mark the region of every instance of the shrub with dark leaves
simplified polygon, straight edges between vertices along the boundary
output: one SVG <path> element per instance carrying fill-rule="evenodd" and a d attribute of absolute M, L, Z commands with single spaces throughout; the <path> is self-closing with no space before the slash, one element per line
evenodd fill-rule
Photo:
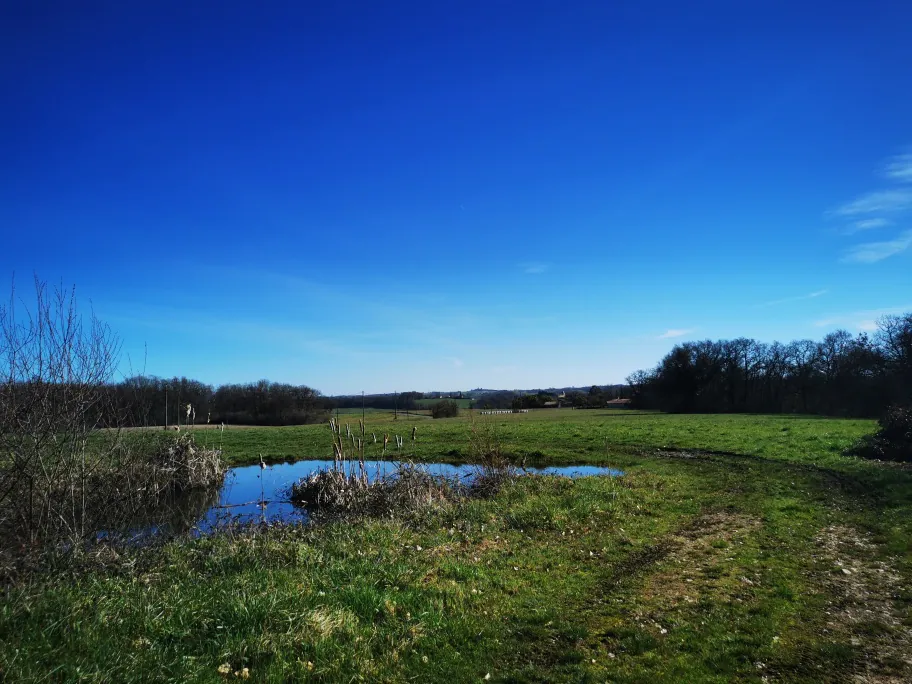
<path fill-rule="evenodd" d="M 431 414 L 433 418 L 440 418 L 455 417 L 459 415 L 459 406 L 456 401 L 448 400 L 443 400 L 431 406 Z"/>
<path fill-rule="evenodd" d="M 853 450 L 855 454 L 865 458 L 906 462 L 912 462 L 912 407 L 894 406 L 879 420 L 880 429 L 874 434 L 863 438 Z"/>

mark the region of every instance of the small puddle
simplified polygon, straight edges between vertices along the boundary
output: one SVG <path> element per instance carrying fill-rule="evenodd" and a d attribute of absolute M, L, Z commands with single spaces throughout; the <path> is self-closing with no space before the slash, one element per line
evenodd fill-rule
<path fill-rule="evenodd" d="M 263 469 L 258 465 L 229 468 L 220 490 L 206 492 L 196 491 L 175 500 L 153 520 L 149 518 L 132 527 L 138 539 L 158 532 L 181 533 L 196 530 L 204 534 L 229 523 L 272 522 L 305 522 L 308 518 L 308 511 L 292 504 L 288 498 L 292 484 L 316 471 L 331 469 L 335 463 L 331 460 L 302 460 L 294 462 L 270 465 Z M 618 476 L 623 472 L 610 468 L 585 465 L 526 468 L 528 474 L 555 475 L 574 478 L 599 475 Z M 458 479 L 465 483 L 471 482 L 478 466 L 470 464 L 420 463 L 416 465 L 432 475 Z M 396 463 L 387 461 L 365 461 L 365 468 L 368 478 L 372 480 L 396 472 Z"/>

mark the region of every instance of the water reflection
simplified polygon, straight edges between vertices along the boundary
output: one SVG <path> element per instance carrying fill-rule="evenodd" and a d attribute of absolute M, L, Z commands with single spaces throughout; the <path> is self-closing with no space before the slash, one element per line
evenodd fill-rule
<path fill-rule="evenodd" d="M 291 504 L 288 498 L 292 483 L 318 470 L 333 468 L 333 460 L 302 460 L 297 462 L 274 464 L 263 469 L 258 465 L 231 468 L 227 474 L 223 486 L 218 490 L 192 492 L 176 499 L 156 515 L 151 512 L 143 526 L 147 532 L 181 533 L 194 529 L 204 533 L 229 522 L 241 523 L 262 522 L 302 522 L 307 520 L 307 511 Z M 527 473 L 581 477 L 599 475 L 621 475 L 619 470 L 587 465 L 526 468 Z M 419 465 L 430 474 L 458 479 L 464 483 L 470 483 L 477 467 L 470 464 L 427 463 Z M 386 461 L 365 461 L 365 468 L 370 479 L 396 472 L 396 463 Z"/>

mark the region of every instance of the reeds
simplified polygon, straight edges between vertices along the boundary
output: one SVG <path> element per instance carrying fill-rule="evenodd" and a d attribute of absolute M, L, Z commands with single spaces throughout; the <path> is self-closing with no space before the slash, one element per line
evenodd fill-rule
<path fill-rule="evenodd" d="M 432 475 L 418 465 L 412 463 L 398 464 L 395 471 L 387 475 L 378 475 L 372 480 L 338 469 L 317 471 L 293 484 L 290 498 L 295 504 L 306 507 L 314 514 L 325 517 L 332 516 L 358 517 L 362 516 L 381 517 L 408 516 L 430 508 L 445 506 L 460 496 L 463 491 L 458 482 Z"/>
<path fill-rule="evenodd" d="M 147 482 L 154 482 L 160 489 L 174 491 L 183 491 L 220 485 L 224 478 L 226 467 L 218 450 L 201 448 L 195 444 L 193 434 L 188 432 L 180 435 L 173 440 L 164 444 L 157 453 L 153 453 L 148 462 Z"/>
<path fill-rule="evenodd" d="M 369 479 L 365 466 L 366 428 L 363 420 L 359 420 L 357 429 L 361 436 L 357 437 L 349 424 L 342 425 L 331 417 L 329 423 L 331 432 L 334 458 L 332 468 L 315 472 L 294 484 L 290 492 L 291 502 L 307 508 L 314 514 L 326 516 L 365 516 L 386 517 L 412 514 L 428 507 L 440 506 L 468 496 L 493 496 L 519 473 L 502 452 L 499 439 L 491 425 L 479 426 L 473 422 L 469 438 L 472 455 L 477 464 L 476 470 L 468 486 L 457 480 L 432 475 L 419 465 L 409 462 L 399 462 L 404 445 L 404 436 L 393 434 L 397 457 L 394 470 L 389 473 L 379 472 Z M 382 449 L 378 459 L 384 461 L 392 436 L 387 433 L 382 435 Z M 413 427 L 411 435 L 413 441 L 417 441 L 417 428 Z M 374 443 L 380 444 L 376 433 L 371 433 Z"/>

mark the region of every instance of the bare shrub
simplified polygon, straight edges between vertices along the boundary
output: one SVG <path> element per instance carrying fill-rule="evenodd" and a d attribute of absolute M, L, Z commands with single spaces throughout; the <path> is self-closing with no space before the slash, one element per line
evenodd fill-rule
<path fill-rule="evenodd" d="M 34 299 L 26 305 L 12 293 L 8 304 L 0 307 L 0 553 L 8 558 L 49 549 L 79 551 L 83 542 L 148 508 L 174 489 L 191 488 L 220 479 L 221 462 L 216 453 L 194 448 L 192 438 L 180 437 L 172 444 L 163 446 L 159 434 L 121 431 L 121 426 L 131 423 L 124 402 L 115 401 L 112 381 L 120 359 L 120 341 L 110 329 L 93 315 L 85 318 L 77 312 L 75 290 L 50 289 L 36 277 Z"/>
<path fill-rule="evenodd" d="M 501 438 L 497 432 L 496 425 L 493 421 L 477 421 L 473 418 L 470 424 L 469 447 L 470 457 L 475 465 L 475 471 L 472 481 L 472 489 L 475 494 L 483 496 L 494 496 L 503 486 L 517 477 L 518 470 L 504 451 Z"/>
<path fill-rule="evenodd" d="M 879 429 L 875 434 L 864 437 L 853 449 L 854 453 L 865 458 L 906 462 L 912 462 L 912 407 L 892 406 L 879 421 Z"/>
<path fill-rule="evenodd" d="M 431 406 L 431 416 L 436 419 L 440 418 L 455 417 L 459 416 L 459 407 L 458 403 L 452 400 L 443 400 L 436 403 Z"/>

